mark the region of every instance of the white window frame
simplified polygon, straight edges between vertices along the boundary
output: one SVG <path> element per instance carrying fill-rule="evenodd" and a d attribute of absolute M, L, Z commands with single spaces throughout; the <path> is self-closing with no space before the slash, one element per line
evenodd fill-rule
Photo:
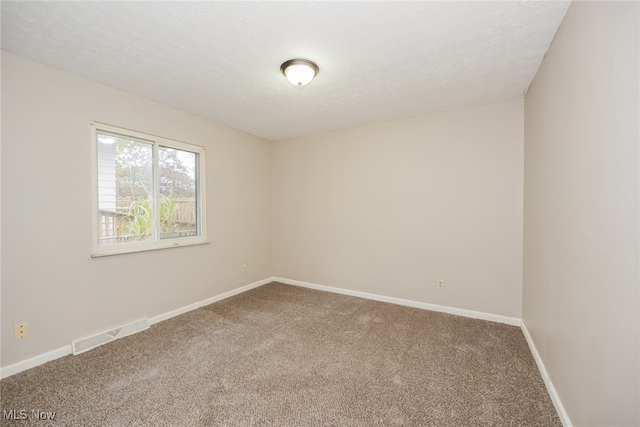
<path fill-rule="evenodd" d="M 115 255 L 148 251 L 210 243 L 207 239 L 206 214 L 206 147 L 173 140 L 128 129 L 118 127 L 94 121 L 90 121 L 91 137 L 92 230 L 93 236 L 92 258 Z M 154 212 L 159 212 L 158 207 L 159 178 L 158 169 L 157 151 L 159 146 L 192 152 L 198 154 L 198 163 L 196 169 L 196 184 L 197 228 L 200 233 L 196 236 L 159 239 L 160 217 L 154 217 L 154 233 L 151 241 L 117 243 L 106 245 L 99 245 L 99 226 L 98 222 L 99 208 L 98 169 L 98 145 L 97 135 L 101 132 L 107 133 L 153 144 Z"/>

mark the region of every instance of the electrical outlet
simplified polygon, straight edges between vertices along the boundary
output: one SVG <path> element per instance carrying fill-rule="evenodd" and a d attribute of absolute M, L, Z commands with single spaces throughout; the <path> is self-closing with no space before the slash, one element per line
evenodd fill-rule
<path fill-rule="evenodd" d="M 26 321 L 25 323 L 14 325 L 14 336 L 16 340 L 21 340 L 19 339 L 27 338 L 29 334 L 28 324 Z"/>
<path fill-rule="evenodd" d="M 439 279 L 437 285 L 439 289 L 444 289 L 444 281 L 443 279 Z"/>
<path fill-rule="evenodd" d="M 247 270 L 247 266 L 248 265 L 244 264 L 241 269 L 242 274 L 246 274 Z"/>

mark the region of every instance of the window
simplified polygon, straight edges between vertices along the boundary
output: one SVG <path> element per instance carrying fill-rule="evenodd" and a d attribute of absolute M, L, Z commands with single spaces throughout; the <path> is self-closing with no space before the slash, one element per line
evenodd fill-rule
<path fill-rule="evenodd" d="M 94 234 L 93 257 L 206 243 L 205 210 L 205 148 L 98 123 L 92 123 L 94 211 Z"/>

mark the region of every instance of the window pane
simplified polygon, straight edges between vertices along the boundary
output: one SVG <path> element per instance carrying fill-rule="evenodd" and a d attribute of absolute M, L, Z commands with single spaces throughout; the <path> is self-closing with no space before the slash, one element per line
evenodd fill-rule
<path fill-rule="evenodd" d="M 158 150 L 159 163 L 160 225 L 160 238 L 163 239 L 198 235 L 198 228 L 196 186 L 196 170 L 198 158 L 198 154 L 182 150 L 160 146 Z"/>
<path fill-rule="evenodd" d="M 98 133 L 97 140 L 98 165 L 99 245 L 128 242 L 149 240 L 153 238 L 152 185 L 152 164 L 153 150 L 151 144 L 105 134 Z"/>

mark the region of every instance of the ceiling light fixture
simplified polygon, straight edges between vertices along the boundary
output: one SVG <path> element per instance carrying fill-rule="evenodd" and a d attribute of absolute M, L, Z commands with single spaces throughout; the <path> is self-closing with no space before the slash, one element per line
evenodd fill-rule
<path fill-rule="evenodd" d="M 292 59 L 284 62 L 280 67 L 282 72 L 291 83 L 297 86 L 303 86 L 311 82 L 314 77 L 316 76 L 319 71 L 318 66 L 312 61 L 304 59 Z"/>

